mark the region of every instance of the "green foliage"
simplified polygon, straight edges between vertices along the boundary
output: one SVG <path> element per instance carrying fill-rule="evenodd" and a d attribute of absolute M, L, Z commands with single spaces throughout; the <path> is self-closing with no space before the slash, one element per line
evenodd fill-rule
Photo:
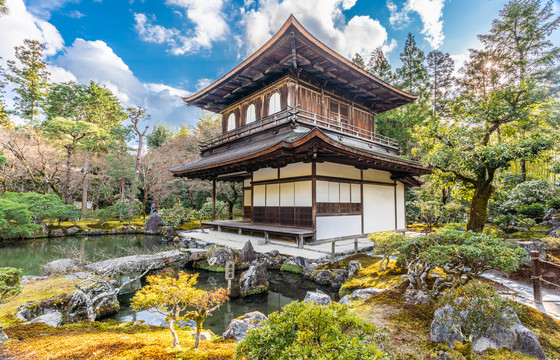
<path fill-rule="evenodd" d="M 516 208 L 517 212 L 522 215 L 531 219 L 533 219 L 536 221 L 541 221 L 546 211 L 546 209 L 544 205 L 540 203 L 533 203 L 535 204 L 527 205 L 521 205 Z"/>
<path fill-rule="evenodd" d="M 374 243 L 379 242 L 381 247 L 392 255 L 396 255 L 399 260 L 407 266 L 409 279 L 412 287 L 418 290 L 425 291 L 434 298 L 438 297 L 442 290 L 449 288 L 454 288 L 467 283 L 485 271 L 491 269 L 510 271 L 517 269 L 527 255 L 525 251 L 513 243 L 495 236 L 448 228 L 444 228 L 425 236 L 411 237 L 396 234 L 372 236 Z M 445 273 L 445 277 L 441 277 L 431 284 L 427 279 L 429 273 L 437 268 L 441 269 Z"/>
<path fill-rule="evenodd" d="M 26 206 L 26 208 L 30 213 L 31 221 L 37 223 L 44 221 L 51 225 L 56 221 L 61 221 L 74 220 L 80 217 L 81 213 L 72 205 L 67 205 L 55 194 L 23 193 L 16 193 L 8 192 L 0 196 L 0 199 L 3 199 Z"/>
<path fill-rule="evenodd" d="M 550 208 L 558 210 L 560 210 L 560 199 L 553 199 L 555 200 L 551 200 L 549 203 Z"/>
<path fill-rule="evenodd" d="M 491 332 L 494 326 L 502 326 L 507 327 L 513 325 L 516 320 L 515 314 L 519 313 L 521 306 L 513 300 L 502 298 L 490 285 L 482 284 L 470 284 L 445 292 L 439 300 L 439 306 L 450 305 L 455 311 L 451 314 L 445 314 L 450 317 L 453 323 L 458 325 L 464 337 L 472 341 L 477 337 L 482 336 Z"/>
<path fill-rule="evenodd" d="M 391 231 L 384 232 L 372 233 L 369 235 L 369 239 L 374 243 L 374 254 L 384 256 L 383 260 L 379 263 L 380 271 L 384 271 L 388 270 L 390 256 L 396 255 L 401 244 L 407 240 L 406 236 L 402 233 L 398 233 Z"/>
<path fill-rule="evenodd" d="M 176 228 L 183 223 L 189 221 L 189 217 L 194 213 L 188 210 L 190 209 L 185 208 L 180 202 L 176 202 L 171 208 L 161 210 L 160 212 L 164 221 L 167 225 L 172 226 Z"/>
<path fill-rule="evenodd" d="M 391 66 L 383 51 L 379 48 L 372 50 L 366 70 L 381 79 L 386 82 L 391 83 L 395 80 L 395 77 L 391 70 Z"/>
<path fill-rule="evenodd" d="M 110 221 L 115 220 L 122 222 L 131 222 L 140 211 L 141 202 L 137 201 L 134 204 L 132 214 L 129 213 L 130 206 L 128 202 L 121 202 L 119 201 L 103 209 L 99 209 L 95 211 L 95 216 L 99 224 L 103 225 Z"/>
<path fill-rule="evenodd" d="M 526 181 L 518 184 L 510 193 L 503 205 L 505 211 L 512 211 L 521 206 L 537 204 L 545 204 L 553 200 L 553 199 L 560 194 L 558 188 L 547 181 L 543 179 L 536 179 L 538 180 Z"/>
<path fill-rule="evenodd" d="M 253 360 L 264 359 L 328 359 L 332 358 L 341 359 L 389 359 L 387 353 L 382 350 L 386 340 L 383 334 L 379 332 L 373 324 L 364 321 L 354 314 L 349 312 L 347 307 L 335 303 L 328 306 L 317 305 L 313 303 L 296 302 L 287 305 L 279 312 L 272 313 L 262 326 L 251 331 L 243 342 L 238 345 L 234 359 L 249 359 Z"/>
<path fill-rule="evenodd" d="M 16 95 L 14 100 L 17 114 L 24 118 L 29 120 L 31 125 L 35 127 L 37 118 L 44 104 L 46 95 L 48 91 L 48 78 L 49 74 L 43 53 L 45 49 L 45 45 L 35 40 L 24 39 L 24 45 L 15 47 L 15 56 L 19 62 L 12 60 L 7 60 L 9 72 L 6 77 L 13 84 Z"/>
<path fill-rule="evenodd" d="M 201 218 L 202 219 L 208 219 L 212 217 L 212 202 L 207 202 L 202 205 L 201 209 L 197 212 L 197 217 Z M 223 213 L 223 212 L 227 210 L 227 204 L 226 202 L 217 200 L 216 203 L 215 207 L 216 211 L 216 218 L 220 218 L 220 217 Z"/>
<path fill-rule="evenodd" d="M 3 239 L 22 238 L 31 237 L 34 232 L 40 230 L 40 226 L 32 223 L 32 214 L 26 205 L 7 199 L 0 197 L 0 238 Z"/>
<path fill-rule="evenodd" d="M 0 268 L 0 305 L 8 302 L 14 297 L 21 293 L 21 284 L 22 269 L 17 269 L 9 267 Z"/>
<path fill-rule="evenodd" d="M 418 216 L 419 220 L 427 225 L 427 231 L 431 232 L 434 226 L 442 221 L 444 216 L 444 212 L 441 203 L 437 201 L 418 201 L 417 207 L 419 211 Z"/>
<path fill-rule="evenodd" d="M 173 133 L 169 129 L 162 125 L 155 125 L 151 133 L 146 136 L 147 143 L 148 147 L 152 148 L 156 148 L 160 147 L 167 141 L 173 137 Z"/>

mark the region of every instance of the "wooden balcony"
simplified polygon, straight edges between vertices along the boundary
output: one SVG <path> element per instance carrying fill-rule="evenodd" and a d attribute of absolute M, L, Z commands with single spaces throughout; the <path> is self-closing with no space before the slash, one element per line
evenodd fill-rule
<path fill-rule="evenodd" d="M 371 131 L 359 128 L 350 124 L 344 119 L 327 117 L 294 107 L 288 107 L 287 109 L 276 113 L 249 124 L 240 127 L 205 142 L 199 144 L 201 151 L 203 151 L 218 145 L 229 142 L 248 135 L 257 133 L 284 123 L 297 122 L 304 124 L 312 125 L 317 128 L 326 129 L 332 132 L 353 137 L 364 140 L 390 148 L 399 153 L 399 141 L 376 133 Z"/>

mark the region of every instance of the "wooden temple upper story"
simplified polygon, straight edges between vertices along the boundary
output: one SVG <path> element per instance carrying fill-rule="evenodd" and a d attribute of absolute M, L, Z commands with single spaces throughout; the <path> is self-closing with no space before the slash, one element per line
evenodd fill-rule
<path fill-rule="evenodd" d="M 320 128 L 328 132 L 344 134 L 377 144 L 397 155 L 399 151 L 397 141 L 375 134 L 375 115 L 414 101 L 418 97 L 398 89 L 370 74 L 327 47 L 309 33 L 291 16 L 277 33 L 255 53 L 227 74 L 203 90 L 184 99 L 188 104 L 222 114 L 222 136 L 201 145 L 203 157 L 206 150 L 237 139 L 263 131 L 286 119 Z"/>

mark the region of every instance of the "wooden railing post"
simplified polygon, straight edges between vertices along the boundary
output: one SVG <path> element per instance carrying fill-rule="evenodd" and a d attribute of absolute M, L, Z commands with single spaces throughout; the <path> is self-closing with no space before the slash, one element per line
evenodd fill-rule
<path fill-rule="evenodd" d="M 357 255 L 358 253 L 358 238 L 355 238 L 354 241 L 354 254 Z"/>
<path fill-rule="evenodd" d="M 332 243 L 332 250 L 331 259 L 331 263 L 334 263 L 335 261 L 336 242 L 336 240 L 333 240 Z"/>
<path fill-rule="evenodd" d="M 530 256 L 531 254 L 532 272 L 532 276 L 534 296 L 534 302 L 537 304 L 542 304 L 542 295 L 541 272 L 540 266 L 539 251 L 531 251 Z"/>

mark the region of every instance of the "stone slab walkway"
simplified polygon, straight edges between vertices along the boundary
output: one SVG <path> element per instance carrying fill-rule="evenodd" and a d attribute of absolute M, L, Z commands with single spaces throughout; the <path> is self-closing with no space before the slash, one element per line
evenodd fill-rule
<path fill-rule="evenodd" d="M 544 288 L 543 291 L 543 305 L 538 305 L 534 303 L 533 292 L 532 286 L 527 285 L 511 279 L 506 278 L 495 272 L 490 271 L 480 275 L 484 278 L 498 283 L 511 290 L 511 292 L 505 292 L 504 295 L 516 295 L 515 300 L 518 302 L 536 309 L 543 313 L 547 314 L 555 319 L 560 320 L 560 296 L 552 293 Z"/>
<path fill-rule="evenodd" d="M 259 253 L 266 253 L 272 250 L 278 250 L 282 255 L 289 256 L 300 256 L 312 260 L 316 260 L 326 258 L 330 258 L 332 249 L 332 242 L 317 244 L 306 244 L 303 249 L 299 249 L 294 242 L 271 239 L 269 244 L 264 244 L 264 238 L 259 237 L 214 231 L 215 230 L 207 230 L 203 233 L 198 230 L 195 231 L 181 232 L 181 236 L 229 247 L 236 249 L 241 249 L 248 240 L 250 240 L 255 251 Z M 350 254 L 354 253 L 354 239 L 348 239 L 346 240 L 337 240 L 335 250 L 336 256 Z M 358 251 L 364 251 L 371 249 L 372 243 L 366 238 L 358 238 Z"/>

